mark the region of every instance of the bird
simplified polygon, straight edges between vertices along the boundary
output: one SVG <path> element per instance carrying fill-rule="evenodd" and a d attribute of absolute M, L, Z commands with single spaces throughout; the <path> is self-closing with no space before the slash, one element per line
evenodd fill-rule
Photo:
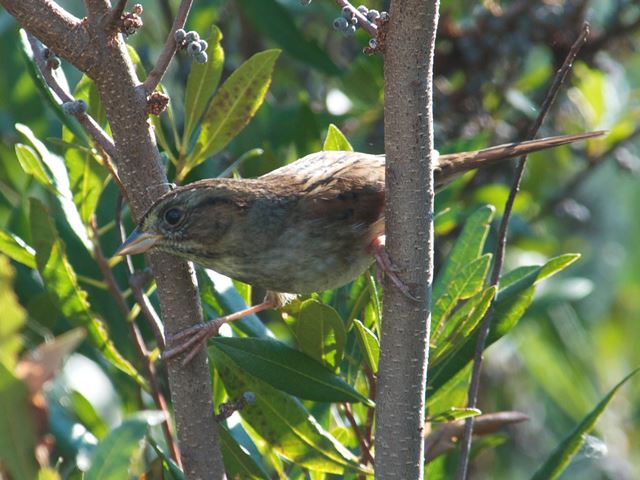
<path fill-rule="evenodd" d="M 409 288 L 398 276 L 399 269 L 393 264 L 384 247 L 385 156 L 347 151 L 320 151 L 309 155 L 254 179 L 213 178 L 201 180 L 170 190 L 154 202 L 115 254 L 122 256 L 142 253 L 154 249 L 176 255 L 227 276 L 267 290 L 264 301 L 248 308 L 181 331 L 169 340 L 171 346 L 162 353 L 163 358 L 170 359 L 191 350 L 184 363 L 189 362 L 209 337 L 215 335 L 222 324 L 265 309 L 279 308 L 296 296 L 338 287 L 350 282 L 374 263 L 408 297 L 413 298 Z M 437 192 L 465 172 L 537 151 L 604 135 L 597 131 L 510 143 L 475 151 L 438 155 L 434 167 L 434 185 Z"/>

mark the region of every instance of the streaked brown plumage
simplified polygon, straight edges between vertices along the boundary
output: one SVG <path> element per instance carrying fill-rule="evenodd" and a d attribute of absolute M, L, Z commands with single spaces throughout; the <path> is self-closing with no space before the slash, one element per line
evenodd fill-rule
<path fill-rule="evenodd" d="M 155 202 L 144 216 L 136 229 L 119 250 L 118 254 L 141 253 L 152 247 L 183 257 L 228 276 L 274 292 L 307 293 L 340 286 L 348 282 L 364 271 L 375 259 L 377 241 L 384 233 L 384 157 L 354 152 L 324 151 L 309 155 L 256 179 L 205 179 L 170 191 Z M 528 153 L 602 135 L 602 131 L 515 143 L 472 152 L 440 155 L 434 171 L 435 185 L 438 190 L 464 172 Z M 278 306 L 272 300 L 267 307 Z"/>

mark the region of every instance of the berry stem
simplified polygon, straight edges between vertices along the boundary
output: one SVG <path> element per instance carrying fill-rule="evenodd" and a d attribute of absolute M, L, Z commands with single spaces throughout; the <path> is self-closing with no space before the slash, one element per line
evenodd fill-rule
<path fill-rule="evenodd" d="M 353 14 L 358 20 L 358 25 L 368 32 L 372 37 L 376 37 L 378 29 L 376 25 L 368 20 L 366 16 L 359 11 L 347 0 L 336 0 L 337 5 L 342 8 L 347 7 L 351 10 Z"/>
<path fill-rule="evenodd" d="M 192 4 L 192 0 L 182 0 L 176 14 L 173 24 L 166 41 L 163 49 L 153 69 L 145 80 L 142 85 L 146 96 L 154 91 L 161 80 L 168 67 L 170 62 L 177 50 L 178 45 L 174 37 L 174 32 L 184 27 L 189 12 Z"/>

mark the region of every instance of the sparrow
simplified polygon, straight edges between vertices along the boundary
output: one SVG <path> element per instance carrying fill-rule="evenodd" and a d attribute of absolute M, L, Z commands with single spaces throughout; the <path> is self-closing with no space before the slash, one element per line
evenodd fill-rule
<path fill-rule="evenodd" d="M 162 352 L 166 360 L 191 349 L 185 361 L 189 361 L 210 336 L 215 335 L 222 324 L 262 310 L 281 307 L 294 296 L 342 286 L 361 274 L 374 262 L 404 294 L 412 298 L 408 287 L 400 278 L 384 247 L 385 156 L 347 151 L 321 151 L 307 156 L 255 179 L 235 179 L 221 178 L 205 179 L 173 189 L 156 200 L 141 219 L 135 229 L 117 251 L 115 255 L 129 255 L 142 253 L 152 248 L 176 255 L 227 276 L 268 290 L 262 303 L 180 332 L 169 341 L 176 346 Z M 599 136 L 605 133 L 600 131 L 511 143 L 475 151 L 438 155 L 433 169 L 436 192 L 465 172 L 537 151 Z"/>

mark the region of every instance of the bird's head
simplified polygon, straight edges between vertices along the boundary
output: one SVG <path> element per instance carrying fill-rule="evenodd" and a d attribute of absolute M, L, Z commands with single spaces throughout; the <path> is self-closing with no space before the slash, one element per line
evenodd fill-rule
<path fill-rule="evenodd" d="M 215 255 L 221 240 L 227 233 L 242 208 L 234 198 L 233 189 L 228 187 L 227 182 L 208 180 L 173 189 L 161 197 L 150 207 L 128 238 L 117 250 L 116 255 L 129 255 L 142 253 L 154 248 L 207 265 L 207 259 Z"/>

